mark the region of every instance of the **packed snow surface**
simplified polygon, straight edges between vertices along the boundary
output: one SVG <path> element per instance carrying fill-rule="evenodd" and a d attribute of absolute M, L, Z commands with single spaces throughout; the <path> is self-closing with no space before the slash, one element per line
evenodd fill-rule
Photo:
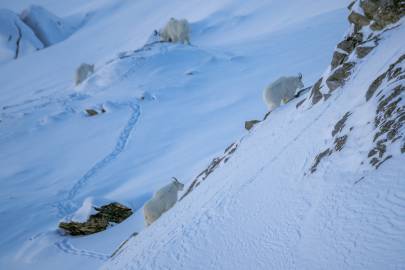
<path fill-rule="evenodd" d="M 296 108 L 297 100 L 279 108 L 249 134 L 243 128 L 244 120 L 261 119 L 267 110 L 261 99 L 262 90 L 279 76 L 303 73 L 305 86 L 313 84 L 329 64 L 334 47 L 348 29 L 346 1 L 336 0 L 248 1 L 234 0 L 212 1 L 148 1 L 76 0 L 67 2 L 44 0 L 34 1 L 70 25 L 81 26 L 65 35 L 46 27 L 59 43 L 19 59 L 0 64 L 0 165 L 0 211 L 3 221 L 0 226 L 0 269 L 93 269 L 97 268 L 172 269 L 283 269 L 401 268 L 404 264 L 404 219 L 400 211 L 404 209 L 405 191 L 399 177 L 404 176 L 403 156 L 387 161 L 378 171 L 359 165 L 369 144 L 363 139 L 372 128 L 366 124 L 372 116 L 361 92 L 403 52 L 403 26 L 390 31 L 367 62 L 360 63 L 355 80 L 324 103 L 309 110 L 307 106 Z M 143 204 L 173 176 L 188 184 L 218 155 L 231 143 L 241 140 L 238 149 L 227 163 L 152 225 L 145 229 L 142 213 Z M 92 213 L 91 206 L 116 201 L 131 207 L 135 212 L 129 219 L 100 233 L 84 237 L 62 236 L 56 227 L 61 219 L 83 220 Z M 308 172 L 314 158 L 329 142 L 326 135 L 347 110 L 357 111 L 358 118 L 351 118 L 348 127 L 355 126 L 345 149 L 322 162 L 314 174 Z M 144 45 L 155 29 L 163 27 L 170 17 L 188 19 L 191 30 L 191 45 L 160 43 Z M 82 63 L 95 64 L 95 73 L 78 86 L 74 86 L 74 71 Z M 32 1 L 3 0 L 1 5 L 18 13 L 30 5 Z M 140 233 L 131 239 L 109 260 L 110 255 L 135 232 Z M 99 111 L 96 116 L 88 116 L 87 109 Z M 36 19 L 47 22 L 53 16 L 41 16 Z"/>

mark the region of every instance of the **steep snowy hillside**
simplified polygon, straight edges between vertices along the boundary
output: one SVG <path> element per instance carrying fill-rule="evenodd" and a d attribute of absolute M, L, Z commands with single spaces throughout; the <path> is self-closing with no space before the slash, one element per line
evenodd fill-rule
<path fill-rule="evenodd" d="M 338 43 L 331 65 L 306 96 L 294 100 L 270 113 L 267 119 L 255 127 L 250 134 L 244 136 L 195 180 L 185 197 L 157 221 L 130 240 L 104 265 L 103 269 L 405 269 L 405 166 L 405 37 L 404 1 L 357 1 L 351 8 L 350 19 L 352 25 L 344 39 Z M 382 3 L 393 3 L 392 7 L 378 6 Z"/>
<path fill-rule="evenodd" d="M 266 111 L 260 94 L 265 86 L 282 75 L 295 75 L 302 71 L 307 87 L 316 82 L 333 54 L 333 49 L 348 27 L 346 6 L 350 1 L 299 0 L 287 1 L 247 1 L 235 0 L 213 1 L 149 1 L 77 0 L 65 2 L 44 0 L 30 1 L 2 0 L 0 6 L 19 14 L 31 4 L 40 5 L 60 17 L 61 21 L 74 24 L 80 21 L 80 27 L 64 36 L 54 45 L 0 65 L 0 211 L 3 221 L 0 226 L 0 269 L 93 269 L 102 265 L 125 239 L 137 231 L 136 243 L 145 247 L 136 251 L 155 254 L 149 250 L 161 237 L 164 244 L 174 232 L 179 238 L 183 227 L 185 236 L 176 240 L 214 250 L 210 244 L 194 237 L 193 233 L 210 233 L 204 219 L 199 232 L 198 223 L 204 210 L 211 211 L 224 223 L 213 223 L 213 233 L 208 239 L 215 240 L 215 230 L 221 233 L 229 220 L 222 219 L 220 200 L 229 200 L 224 194 L 248 179 L 242 173 L 254 172 L 256 167 L 277 158 L 290 139 L 297 137 L 326 107 L 321 105 L 307 112 L 309 104 L 305 103 L 298 113 L 290 104 L 272 113 L 269 119 L 248 136 L 243 126 L 245 120 L 261 119 Z M 158 188 L 164 185 L 174 176 L 189 185 L 214 157 L 221 154 L 226 147 L 243 136 L 244 140 L 222 173 L 227 179 L 210 177 L 198 192 L 193 192 L 155 224 L 145 230 L 141 207 Z M 90 205 L 98 205 L 116 200 L 132 208 L 135 214 L 122 223 L 100 233 L 84 237 L 72 237 L 61 235 L 57 228 L 59 221 L 71 218 Z M 170 17 L 189 19 L 191 27 L 191 46 L 161 43 L 144 46 L 153 31 L 162 27 Z M 310 134 L 302 137 L 315 142 L 302 145 L 302 153 L 293 146 L 284 152 L 300 152 L 290 160 L 300 166 L 299 157 L 305 156 L 309 167 L 313 153 L 323 151 L 316 140 L 324 140 L 317 130 L 307 129 Z M 74 71 L 82 63 L 95 64 L 95 73 L 80 85 L 74 86 Z M 299 172 L 274 164 L 265 170 L 285 171 L 285 175 L 277 180 L 292 181 L 290 174 Z M 293 186 L 286 185 L 279 191 L 275 184 L 270 186 L 275 197 Z M 245 147 L 257 150 L 257 160 L 242 152 Z M 183 245 L 165 245 L 176 253 Z M 188 257 L 197 263 L 198 248 Z M 198 206 L 206 202 L 213 203 L 212 209 Z M 242 232 L 248 223 L 235 223 Z M 121 264 L 132 263 L 118 256 Z M 98 115 L 90 116 L 88 110 L 98 111 Z M 241 208 L 244 201 L 229 206 Z M 138 257 L 140 264 L 153 267 Z M 210 201 L 213 193 L 217 194 L 217 201 Z M 170 235 L 165 235 L 162 226 L 166 226 Z M 326 103 L 336 106 L 331 97 Z M 323 122 L 335 120 L 326 116 Z M 224 238 L 223 244 L 234 244 Z M 155 263 L 166 261 L 161 256 Z M 252 227 L 246 231 L 260 232 Z M 285 135 L 286 127 L 292 132 Z M 278 159 L 284 164 L 285 156 Z M 252 167 L 242 166 L 241 161 Z M 290 201 L 289 194 L 283 201 Z M 201 251 L 201 256 L 210 255 Z M 280 203 L 276 200 L 267 203 Z"/>

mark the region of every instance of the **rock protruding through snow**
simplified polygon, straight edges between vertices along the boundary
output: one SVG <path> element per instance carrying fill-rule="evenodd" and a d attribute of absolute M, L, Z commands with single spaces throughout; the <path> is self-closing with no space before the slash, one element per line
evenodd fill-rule
<path fill-rule="evenodd" d="M 395 0 L 356 0 L 348 7 L 350 11 L 348 19 L 352 26 L 351 30 L 337 46 L 332 58 L 331 64 L 327 74 L 314 85 L 311 91 L 311 104 L 313 105 L 319 102 L 322 98 L 326 100 L 330 96 L 331 92 L 343 86 L 351 75 L 358 60 L 364 58 L 378 46 L 381 34 L 381 30 L 389 30 L 388 26 L 398 22 L 400 18 L 405 15 L 405 7 L 403 1 Z"/>
<path fill-rule="evenodd" d="M 376 115 L 374 120 L 375 132 L 373 139 L 373 148 L 368 152 L 369 163 L 377 169 L 387 160 L 392 158 L 394 155 L 399 153 L 404 154 L 405 146 L 405 105 L 404 101 L 405 97 L 405 55 L 402 55 L 398 60 L 389 67 L 389 69 L 376 79 L 369 88 L 366 98 L 371 99 L 376 91 L 379 90 L 375 97 L 377 104 Z M 399 145 L 396 147 L 392 147 L 393 144 Z"/>
<path fill-rule="evenodd" d="M 68 222 L 61 222 L 58 227 L 62 229 L 68 234 L 73 235 L 87 235 L 96 233 L 107 229 L 107 227 L 114 223 L 120 223 L 129 217 L 133 213 L 131 209 L 119 203 L 115 202 L 99 207 L 93 207 L 98 212 L 90 216 L 87 221 L 83 222 L 78 222 L 74 221 Z"/>

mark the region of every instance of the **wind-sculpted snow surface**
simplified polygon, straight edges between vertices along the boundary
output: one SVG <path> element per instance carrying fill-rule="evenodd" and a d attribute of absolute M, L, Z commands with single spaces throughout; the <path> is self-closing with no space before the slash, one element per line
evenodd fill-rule
<path fill-rule="evenodd" d="M 380 34 L 379 43 L 368 56 L 358 61 L 343 85 L 336 88 L 322 102 L 311 107 L 297 105 L 303 98 L 297 99 L 273 111 L 270 115 L 239 143 L 238 148 L 227 163 L 217 167 L 205 180 L 174 207 L 152 225 L 128 242 L 118 255 L 108 261 L 102 269 L 402 269 L 405 264 L 405 217 L 402 213 L 405 208 L 404 161 L 402 124 L 396 132 L 392 129 L 403 117 L 403 90 L 402 61 L 405 50 L 403 38 L 405 31 L 404 18 L 396 26 Z M 369 152 L 378 140 L 384 138 L 385 152 L 381 157 L 392 156 L 376 168 L 370 161 Z M 367 101 L 365 97 L 369 87 L 383 73 L 385 77 L 381 81 L 375 97 Z M 317 162 L 317 156 L 329 149 Z"/>
<path fill-rule="evenodd" d="M 263 142 L 273 141 L 284 128 L 292 132 L 272 147 L 254 145 L 259 151 L 267 149 L 264 155 L 251 154 L 247 161 L 262 166 L 247 177 L 236 175 L 239 170 L 239 147 L 265 127 L 267 122 L 257 124 L 248 135 L 242 125 L 249 119 L 261 119 L 266 112 L 261 96 L 262 89 L 280 76 L 302 72 L 306 85 L 312 85 L 329 61 L 333 49 L 347 27 L 345 1 L 333 0 L 249 1 L 248 5 L 242 0 L 200 1 L 196 0 L 150 1 L 77 0 L 73 1 L 55 1 L 33 0 L 33 4 L 41 6 L 56 16 L 39 17 L 41 23 L 49 23 L 57 28 L 44 27 L 46 36 L 61 37 L 54 46 L 0 65 L 0 180 L 0 212 L 5 221 L 0 226 L 0 269 L 97 269 L 111 253 L 120 258 L 127 254 L 130 242 L 138 241 L 138 236 L 147 259 L 148 246 L 143 239 L 169 219 L 168 230 L 173 230 L 171 222 L 186 233 L 182 239 L 177 238 L 175 242 L 191 241 L 183 247 L 195 246 L 197 250 L 207 246 L 205 240 L 193 242 L 193 234 L 203 233 L 209 236 L 211 218 L 222 218 L 214 206 L 205 217 L 194 211 L 200 207 L 191 206 L 177 222 L 169 218 L 214 181 L 224 190 L 213 186 L 200 201 L 208 203 L 215 193 L 216 202 L 226 206 L 233 215 L 237 208 L 244 214 L 243 203 L 229 204 L 223 195 L 232 181 L 228 194 L 236 198 L 260 178 L 260 171 L 266 171 L 266 164 L 280 163 L 288 153 L 302 149 L 309 152 L 302 170 L 307 172 L 321 146 L 308 149 L 303 145 L 299 149 L 289 146 L 300 143 L 319 121 L 333 122 L 338 119 L 324 119 L 323 114 L 334 106 L 330 103 L 306 119 L 299 117 L 303 106 L 291 113 L 284 113 L 296 100 L 273 111 L 269 116 L 274 130 L 266 129 L 270 135 L 263 136 Z M 75 217 L 79 208 L 85 201 L 104 202 L 117 201 L 131 207 L 135 213 L 125 221 L 97 234 L 84 237 L 63 236 L 57 229 L 59 221 Z M 173 176 L 179 177 L 189 188 L 187 196 L 145 230 L 142 206 Z M 161 42 L 149 36 L 172 18 L 186 18 L 190 25 L 192 45 Z M 79 85 L 75 86 L 75 71 L 81 63 L 95 64 L 94 72 Z M 3 6 L 19 13 L 30 4 L 26 1 L 2 0 Z M 218 177 L 219 173 L 232 164 L 235 173 Z M 67 38 L 64 26 L 80 26 Z M 149 254 L 156 259 L 156 268 L 162 265 L 156 249 Z M 151 241 L 162 238 L 163 243 L 169 241 L 164 235 L 150 234 Z M 319 164 L 316 176 L 329 161 L 326 157 Z M 234 145 L 224 154 L 224 149 L 234 141 L 243 142 Z M 269 195 L 278 198 L 276 185 Z M 255 247 L 254 241 L 247 240 L 243 245 Z M 230 239 L 222 238 L 224 244 L 233 245 Z M 351 141 L 350 137 L 342 151 L 346 151 Z M 216 230 L 225 229 L 225 221 Z M 194 232 L 192 225 L 203 229 Z M 175 255 L 181 261 L 183 252 Z M 208 204 L 200 209 L 208 211 Z M 288 224 L 288 217 L 280 222 Z M 390 164 L 389 160 L 378 169 Z M 278 170 L 271 169 L 277 177 Z M 295 121 L 303 123 L 295 127 Z M 178 268 L 165 264 L 167 268 Z"/>

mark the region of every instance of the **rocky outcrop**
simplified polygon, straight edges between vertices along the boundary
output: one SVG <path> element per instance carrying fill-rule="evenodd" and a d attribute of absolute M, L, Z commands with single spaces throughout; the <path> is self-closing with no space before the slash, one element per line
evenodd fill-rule
<path fill-rule="evenodd" d="M 219 157 L 214 158 L 212 161 L 205 170 L 204 170 L 193 180 L 191 184 L 187 190 L 180 199 L 181 200 L 194 190 L 197 187 L 212 173 L 222 164 L 226 163 L 237 149 L 239 144 L 235 143 L 232 143 L 231 145 L 226 148 L 223 155 Z"/>
<path fill-rule="evenodd" d="M 310 173 L 315 173 L 318 167 L 322 160 L 343 149 L 349 137 L 349 133 L 351 132 L 353 128 L 345 128 L 348 120 L 352 113 L 347 111 L 342 117 L 342 118 L 338 120 L 334 126 L 333 130 L 331 132 L 332 138 L 333 140 L 330 146 L 315 156 L 313 163 L 309 170 Z"/>
<path fill-rule="evenodd" d="M 86 222 L 77 222 L 73 221 L 69 222 L 60 222 L 59 227 L 61 229 L 65 232 L 70 235 L 87 235 L 96 233 L 105 230 L 114 223 L 120 223 L 129 217 L 133 213 L 131 209 L 119 203 L 115 202 L 103 206 L 99 208 L 94 206 L 94 209 L 99 212 L 90 216 Z"/>
<path fill-rule="evenodd" d="M 355 66 L 355 62 L 348 62 L 350 63 L 345 63 L 338 68 L 327 78 L 326 83 L 330 91 L 333 91 L 339 87 L 343 86 L 346 80 L 350 75 L 351 73 L 351 69 Z"/>
<path fill-rule="evenodd" d="M 356 48 L 356 53 L 357 57 L 361 59 L 368 55 L 374 48 L 374 47 L 367 46 L 361 47 L 363 46 L 360 46 Z"/>
<path fill-rule="evenodd" d="M 312 98 L 312 104 L 315 104 L 319 102 L 322 98 L 322 93 L 320 91 L 322 84 L 323 78 L 320 78 L 315 84 L 312 89 L 310 98 Z"/>
<path fill-rule="evenodd" d="M 405 136 L 405 63 L 405 55 L 402 55 L 399 59 L 388 68 L 388 70 L 378 77 L 370 86 L 366 96 L 367 101 L 374 97 L 374 99 L 378 102 L 375 119 L 374 121 L 375 131 L 373 139 L 374 144 L 373 148 L 368 152 L 369 163 L 377 169 L 379 166 L 387 160 L 393 157 L 394 151 L 389 151 L 392 153 L 387 155 L 387 149 L 396 149 L 391 145 L 398 143 L 400 152 L 404 154 Z"/>
<path fill-rule="evenodd" d="M 357 60 L 366 57 L 379 43 L 381 33 L 389 29 L 389 25 L 398 22 L 401 17 L 405 15 L 405 1 L 399 0 L 356 0 L 349 5 L 350 14 L 347 18 L 352 25 L 352 29 L 348 35 L 338 44 L 332 58 L 329 74 L 325 76 L 325 80 L 320 79 L 311 90 L 311 104 L 313 105 L 319 102 L 322 98 L 327 99 L 335 89 L 343 86 L 352 73 L 352 69 L 355 67 Z M 364 30 L 366 28 L 370 29 Z"/>
<path fill-rule="evenodd" d="M 364 12 L 365 16 L 369 21 L 371 29 L 375 31 L 382 30 L 388 25 L 396 22 L 404 15 L 405 9 L 405 5 L 404 1 L 400 0 L 360 0 L 360 6 Z"/>

